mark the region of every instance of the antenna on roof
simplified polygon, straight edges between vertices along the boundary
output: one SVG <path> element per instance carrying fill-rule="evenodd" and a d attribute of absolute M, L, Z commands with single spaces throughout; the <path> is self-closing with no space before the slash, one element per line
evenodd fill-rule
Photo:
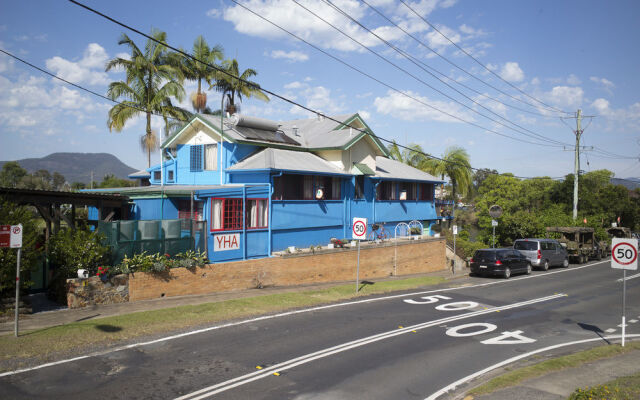
<path fill-rule="evenodd" d="M 292 128 L 293 134 L 296 136 L 300 136 L 298 130 L 298 128 L 295 124 Z"/>

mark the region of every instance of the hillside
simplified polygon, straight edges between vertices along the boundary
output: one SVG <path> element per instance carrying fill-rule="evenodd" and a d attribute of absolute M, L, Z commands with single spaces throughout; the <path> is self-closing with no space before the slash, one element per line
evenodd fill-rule
<path fill-rule="evenodd" d="M 635 190 L 636 188 L 640 188 L 640 178 L 628 178 L 624 179 L 616 178 L 611 178 L 611 183 L 615 185 L 622 185 L 626 187 L 627 189 L 631 190 Z"/>
<path fill-rule="evenodd" d="M 51 173 L 58 172 L 64 176 L 69 183 L 78 182 L 89 184 L 91 179 L 91 173 L 93 170 L 94 181 L 101 181 L 106 174 L 112 174 L 119 178 L 127 179 L 127 175 L 137 170 L 125 164 L 112 154 L 104 153 L 53 153 L 42 158 L 31 158 L 16 160 L 20 165 L 30 173 L 34 172 L 41 169 L 45 169 Z M 0 167 L 7 161 L 0 161 Z"/>

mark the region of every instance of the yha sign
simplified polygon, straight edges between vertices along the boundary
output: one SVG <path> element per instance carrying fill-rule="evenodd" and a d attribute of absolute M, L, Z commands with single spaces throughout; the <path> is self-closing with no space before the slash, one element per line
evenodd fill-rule
<path fill-rule="evenodd" d="M 239 232 L 234 234 L 224 234 L 214 235 L 214 252 L 221 251 L 232 250 L 236 250 L 240 248 L 240 236 Z"/>

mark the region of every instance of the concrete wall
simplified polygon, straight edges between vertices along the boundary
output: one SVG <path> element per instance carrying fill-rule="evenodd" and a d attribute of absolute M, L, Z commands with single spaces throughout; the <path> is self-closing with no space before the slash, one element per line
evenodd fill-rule
<path fill-rule="evenodd" d="M 296 255 L 214 264 L 194 269 L 176 268 L 162 274 L 136 273 L 129 276 L 129 301 L 134 301 L 164 297 L 237 290 L 269 286 L 282 286 L 355 280 L 357 253 L 354 248 L 346 250 L 335 250 L 324 254 L 308 255 Z M 397 275 L 402 275 L 440 271 L 446 268 L 445 239 L 425 239 L 417 241 L 398 244 Z M 395 249 L 391 241 L 380 245 L 362 246 L 360 258 L 360 279 L 380 278 L 392 275 L 394 271 L 394 257 Z"/>

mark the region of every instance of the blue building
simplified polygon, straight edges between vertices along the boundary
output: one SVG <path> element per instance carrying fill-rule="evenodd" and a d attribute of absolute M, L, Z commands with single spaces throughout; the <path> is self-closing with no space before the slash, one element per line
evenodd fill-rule
<path fill-rule="evenodd" d="M 367 218 L 368 222 L 385 226 L 392 232 L 397 223 L 419 220 L 429 227 L 439 219 L 434 202 L 435 186 L 444 182 L 429 174 L 389 158 L 388 151 L 358 114 L 332 117 L 341 124 L 327 118 L 317 118 L 277 122 L 238 114 L 225 118 L 198 114 L 161 145 L 163 162 L 131 177 L 149 179 L 150 186 L 107 190 L 125 194 L 133 201 L 132 218 L 139 220 L 189 218 L 206 221 L 208 255 L 211 262 L 218 262 L 263 257 L 292 246 L 300 248 L 329 243 L 330 238 L 350 238 L 352 218 L 357 217 Z"/>

